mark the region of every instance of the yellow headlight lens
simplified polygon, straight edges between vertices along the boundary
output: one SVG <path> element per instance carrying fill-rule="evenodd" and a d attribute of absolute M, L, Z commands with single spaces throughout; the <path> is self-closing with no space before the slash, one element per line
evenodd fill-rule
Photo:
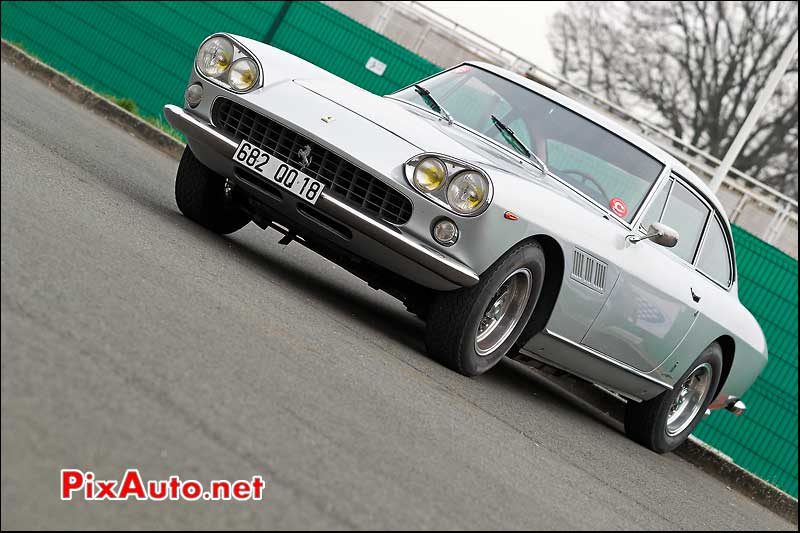
<path fill-rule="evenodd" d="M 244 91 L 248 90 L 254 86 L 258 80 L 259 74 L 257 63 L 253 60 L 248 58 L 240 58 L 231 67 L 228 76 L 229 83 L 232 88 L 239 91 Z"/>
<path fill-rule="evenodd" d="M 472 171 L 465 171 L 457 175 L 451 182 L 447 191 L 447 201 L 454 211 L 460 214 L 469 215 L 477 212 L 486 204 L 487 200 L 489 187 L 486 179 L 479 173 Z"/>
<path fill-rule="evenodd" d="M 447 176 L 447 173 L 443 162 L 436 158 L 432 157 L 428 157 L 419 162 L 415 168 L 413 178 L 416 185 L 422 190 L 428 192 L 432 192 L 439 189 L 444 183 Z"/>
<path fill-rule="evenodd" d="M 198 51 L 196 58 L 196 64 L 201 73 L 209 77 L 217 77 L 224 73 L 230 67 L 234 52 L 233 45 L 229 39 L 222 37 L 215 37 L 205 42 Z"/>

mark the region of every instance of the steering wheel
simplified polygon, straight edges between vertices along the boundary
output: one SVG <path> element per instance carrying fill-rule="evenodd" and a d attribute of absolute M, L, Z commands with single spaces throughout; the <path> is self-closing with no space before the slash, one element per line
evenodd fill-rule
<path fill-rule="evenodd" d="M 577 169 L 565 169 L 561 170 L 557 169 L 558 175 L 569 174 L 578 176 L 581 180 L 575 185 L 582 185 L 587 183 L 591 184 L 595 194 L 590 191 L 582 190 L 591 196 L 600 203 L 605 206 L 609 204 L 611 199 L 603 187 L 598 181 L 597 179 Z M 576 180 L 568 180 L 571 181 L 578 181 Z"/>

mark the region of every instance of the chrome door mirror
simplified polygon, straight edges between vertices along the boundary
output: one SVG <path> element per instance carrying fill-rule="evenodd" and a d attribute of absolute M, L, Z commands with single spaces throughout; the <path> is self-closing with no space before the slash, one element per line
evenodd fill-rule
<path fill-rule="evenodd" d="M 657 222 L 651 224 L 646 235 L 642 236 L 638 236 L 632 235 L 628 238 L 630 242 L 635 243 L 645 240 L 650 240 L 662 246 L 671 248 L 677 244 L 679 239 L 679 233 L 672 228 L 663 224 Z"/>

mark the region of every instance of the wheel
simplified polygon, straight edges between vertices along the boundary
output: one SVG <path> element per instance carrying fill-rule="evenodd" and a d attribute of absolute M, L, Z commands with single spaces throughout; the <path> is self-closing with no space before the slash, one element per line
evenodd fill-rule
<path fill-rule="evenodd" d="M 232 204 L 226 193 L 226 180 L 201 163 L 187 146 L 184 151 L 177 172 L 175 186 L 176 203 L 181 212 L 188 218 L 212 231 L 221 234 L 227 234 L 237 231 L 246 225 L 251 220 L 248 216 Z"/>
<path fill-rule="evenodd" d="M 676 387 L 649 400 L 638 403 L 631 401 L 627 403 L 624 421 L 626 436 L 658 453 L 665 453 L 673 450 L 685 441 L 700 421 L 706 409 L 713 399 L 713 394 L 719 383 L 723 366 L 722 350 L 717 343 L 711 343 L 677 382 Z"/>
<path fill-rule="evenodd" d="M 450 368 L 466 376 L 476 376 L 492 368 L 513 346 L 533 313 L 543 284 L 545 269 L 545 256 L 538 242 L 529 242 L 515 247 L 502 257 L 482 275 L 478 284 L 472 287 L 437 293 L 434 297 L 428 312 L 425 337 L 427 351 L 431 356 Z"/>

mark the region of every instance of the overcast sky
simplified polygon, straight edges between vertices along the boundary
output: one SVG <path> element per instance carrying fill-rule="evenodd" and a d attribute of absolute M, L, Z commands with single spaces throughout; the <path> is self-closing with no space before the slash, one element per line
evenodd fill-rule
<path fill-rule="evenodd" d="M 555 62 L 547 40 L 548 27 L 554 13 L 565 7 L 566 2 L 561 1 L 422 1 L 422 3 L 481 35 L 525 58 L 544 69 L 555 70 Z"/>

